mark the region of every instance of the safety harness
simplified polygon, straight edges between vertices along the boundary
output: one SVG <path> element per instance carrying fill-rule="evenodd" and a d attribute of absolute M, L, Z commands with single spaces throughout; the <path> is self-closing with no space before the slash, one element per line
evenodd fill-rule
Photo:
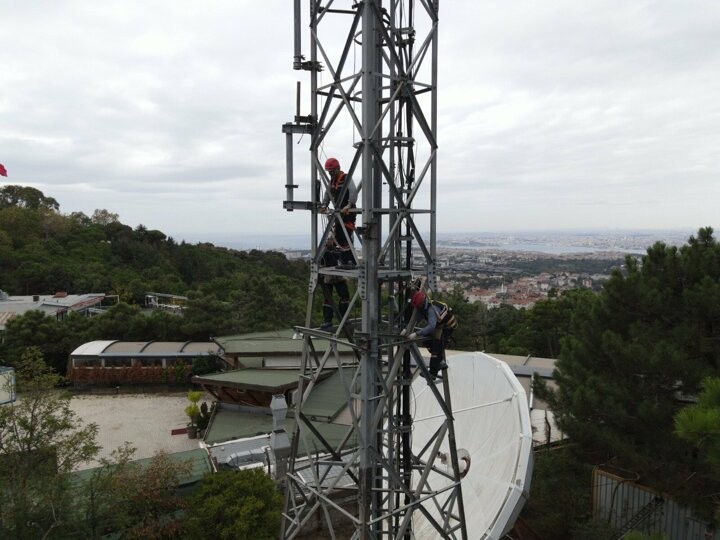
<path fill-rule="evenodd" d="M 445 303 L 435 300 L 431 300 L 431 305 L 436 308 L 437 318 L 437 325 L 450 329 L 454 329 L 459 325 L 452 309 Z"/>
<path fill-rule="evenodd" d="M 341 171 L 334 180 L 333 179 L 330 185 L 332 198 L 335 202 L 338 194 L 342 187 L 346 174 Z M 342 222 L 347 230 L 355 230 L 355 214 L 351 214 L 348 216 L 343 216 Z M 348 205 L 350 192 L 346 189 L 343 198 L 339 203 L 335 203 L 335 208 L 343 208 Z"/>

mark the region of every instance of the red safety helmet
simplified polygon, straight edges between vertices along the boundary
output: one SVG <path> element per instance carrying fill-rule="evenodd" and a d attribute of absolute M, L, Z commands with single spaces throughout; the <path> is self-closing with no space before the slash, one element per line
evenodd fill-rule
<path fill-rule="evenodd" d="M 339 162 L 336 158 L 332 157 L 331 157 L 326 160 L 325 165 L 324 167 L 326 171 L 331 171 L 337 169 L 341 168 Z"/>
<path fill-rule="evenodd" d="M 419 309 L 423 307 L 426 299 L 426 295 L 421 291 L 417 291 L 412 294 L 411 300 L 411 304 L 414 308 Z"/>

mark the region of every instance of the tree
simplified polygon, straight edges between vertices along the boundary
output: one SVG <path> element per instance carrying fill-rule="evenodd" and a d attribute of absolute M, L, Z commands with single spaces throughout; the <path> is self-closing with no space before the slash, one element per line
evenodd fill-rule
<path fill-rule="evenodd" d="M 181 330 L 188 339 L 199 340 L 207 340 L 213 336 L 237 333 L 241 331 L 237 313 L 231 304 L 216 299 L 212 297 L 205 299 L 191 297 L 183 314 Z"/>
<path fill-rule="evenodd" d="M 245 275 L 240 284 L 239 288 L 231 293 L 230 298 L 239 316 L 242 331 L 247 332 L 272 330 L 289 327 L 300 322 L 304 313 L 304 307 L 305 299 L 302 295 L 303 287 L 302 283 L 283 276 L 263 273 Z"/>
<path fill-rule="evenodd" d="M 534 462 L 531 495 L 521 514 L 521 522 L 531 524 L 532 530 L 537 533 L 539 538 L 567 539 L 574 538 L 593 538 L 586 534 L 578 534 L 578 530 L 591 520 L 591 467 L 578 461 L 573 453 L 566 447 L 546 449 L 536 452 Z"/>
<path fill-rule="evenodd" d="M 690 453 L 688 444 L 672 435 L 674 415 L 679 406 L 676 397 L 679 393 L 692 395 L 698 391 L 703 377 L 717 374 L 720 367 L 720 263 L 720 247 L 712 236 L 712 229 L 706 228 L 679 249 L 659 242 L 650 247 L 640 264 L 628 256 L 625 273 L 615 272 L 589 310 L 575 314 L 570 335 L 565 342 L 554 377 L 559 388 L 554 392 L 538 390 L 554 411 L 561 429 L 584 450 L 596 452 L 597 459 L 619 458 L 622 464 L 660 482 L 674 482 L 674 471 L 682 469 Z"/>
<path fill-rule="evenodd" d="M 694 472 L 700 472 L 702 476 L 713 475 L 716 479 L 720 473 L 720 377 L 708 377 L 702 382 L 703 390 L 698 396 L 698 402 L 684 408 L 677 413 L 674 420 L 674 429 L 677 436 L 693 445 L 693 458 L 700 461 L 693 463 Z M 705 510 L 713 513 L 715 521 L 720 521 L 720 505 L 715 497 L 713 497 L 714 508 Z"/>
<path fill-rule="evenodd" d="M 102 316 L 98 318 L 92 332 L 94 339 L 105 339 L 128 340 L 135 339 L 130 329 L 132 329 L 134 320 L 138 317 L 142 317 L 139 307 L 122 302 L 120 302 L 106 311 Z"/>
<path fill-rule="evenodd" d="M 17 249 L 22 248 L 39 240 L 41 235 L 38 216 L 36 211 L 31 211 L 23 208 L 13 207 L 8 207 L 4 208 L 0 208 L 0 229 L 11 238 L 13 248 Z"/>
<path fill-rule="evenodd" d="M 191 463 L 173 460 L 161 451 L 149 460 L 133 461 L 135 449 L 127 443 L 113 452 L 110 459 L 102 459 L 100 468 L 95 469 L 89 479 L 81 485 L 78 495 L 76 537 L 98 539 L 109 533 L 120 533 L 122 538 L 133 539 L 150 539 L 175 538 L 179 536 L 181 524 L 176 512 L 186 507 L 186 500 L 179 495 L 178 486 L 181 478 L 190 472 Z"/>
<path fill-rule="evenodd" d="M 675 434 L 693 444 L 697 451 L 697 455 L 716 472 L 720 472 L 720 377 L 709 377 L 703 381 L 703 391 L 699 394 L 697 403 L 684 408 L 677 413 L 674 420 Z"/>
<path fill-rule="evenodd" d="M 14 185 L 5 185 L 0 190 L 0 208 L 17 207 L 33 209 L 44 209 L 56 212 L 59 210 L 59 204 L 54 198 L 46 196 L 38 189 L 26 186 Z"/>
<path fill-rule="evenodd" d="M 99 450 L 96 440 L 98 427 L 94 424 L 84 425 L 70 408 L 70 396 L 54 389 L 59 377 L 42 361 L 42 353 L 37 347 L 27 349 L 16 364 L 19 401 L 0 407 L 0 538 L 38 538 L 57 534 L 61 537 L 69 525 L 67 518 L 72 500 L 68 475 L 76 466 L 93 458 Z"/>
<path fill-rule="evenodd" d="M 486 339 L 488 351 L 493 352 L 511 354 L 527 354 L 526 349 L 514 343 L 509 338 L 521 328 L 527 316 L 527 310 L 519 310 L 508 304 L 502 304 L 499 306 L 489 310 L 489 318 Z"/>
<path fill-rule="evenodd" d="M 561 350 L 563 340 L 571 334 L 571 326 L 573 318 L 576 313 L 587 312 L 596 300 L 596 295 L 588 289 L 573 289 L 564 292 L 558 297 L 539 301 L 529 310 L 522 329 L 517 335 L 513 336 L 513 341 L 525 349 L 527 354 L 535 356 L 550 358 L 557 358 Z"/>
<path fill-rule="evenodd" d="M 205 476 L 189 504 L 185 526 L 185 533 L 187 538 L 231 538 L 237 540 L 268 540 L 277 538 L 280 529 L 283 500 L 272 479 L 259 469 L 246 469 L 238 471 L 223 471 Z"/>
<path fill-rule="evenodd" d="M 31 310 L 7 322 L 4 347 L 9 361 L 12 365 L 12 358 L 19 358 L 28 347 L 35 347 L 41 352 L 44 361 L 58 373 L 64 373 L 69 355 L 76 346 L 80 344 L 71 342 L 63 324 L 56 319 L 39 310 Z"/>
<path fill-rule="evenodd" d="M 465 296 L 463 289 L 457 284 L 451 292 L 434 296 L 435 299 L 445 303 L 452 308 L 459 325 L 454 331 L 451 342 L 453 348 L 461 350 L 485 350 L 485 344 L 482 339 L 487 329 L 487 309 L 483 303 L 470 303 Z"/>
<path fill-rule="evenodd" d="M 105 226 L 114 223 L 119 223 L 119 215 L 115 213 L 112 213 L 105 209 L 95 209 L 91 218 L 90 219 L 92 223 Z"/>

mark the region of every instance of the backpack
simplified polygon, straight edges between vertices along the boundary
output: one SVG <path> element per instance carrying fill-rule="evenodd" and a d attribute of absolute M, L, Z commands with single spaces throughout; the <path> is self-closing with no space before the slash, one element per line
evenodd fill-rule
<path fill-rule="evenodd" d="M 458 327 L 458 322 L 452 308 L 446 304 L 440 301 L 432 300 L 432 305 L 439 309 L 440 312 L 438 316 L 438 324 L 443 326 L 448 329 L 452 329 L 453 330 Z"/>

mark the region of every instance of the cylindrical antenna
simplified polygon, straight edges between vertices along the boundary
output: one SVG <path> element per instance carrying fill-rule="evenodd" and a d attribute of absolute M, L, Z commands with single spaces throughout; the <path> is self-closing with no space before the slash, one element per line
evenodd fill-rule
<path fill-rule="evenodd" d="M 300 0 L 294 0 L 294 53 L 293 70 L 300 70 L 302 67 L 302 63 L 303 57 L 301 53 L 301 4 Z"/>

